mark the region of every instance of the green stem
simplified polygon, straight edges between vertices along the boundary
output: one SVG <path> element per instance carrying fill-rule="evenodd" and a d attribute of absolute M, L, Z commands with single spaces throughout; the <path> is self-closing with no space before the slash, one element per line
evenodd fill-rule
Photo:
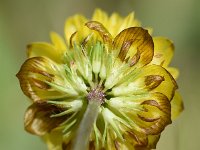
<path fill-rule="evenodd" d="M 75 139 L 73 143 L 72 150 L 88 150 L 89 145 L 89 141 L 90 135 L 92 131 L 93 127 L 93 123 L 94 124 L 98 116 L 99 109 L 101 104 L 97 101 L 95 100 L 91 100 L 88 105 L 80 124 L 79 128 L 75 137 Z"/>

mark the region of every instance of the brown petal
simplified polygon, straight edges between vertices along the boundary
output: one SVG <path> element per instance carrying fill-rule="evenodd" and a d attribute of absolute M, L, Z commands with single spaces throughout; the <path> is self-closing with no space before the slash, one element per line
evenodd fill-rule
<path fill-rule="evenodd" d="M 126 29 L 119 33 L 115 38 L 113 42 L 113 50 L 116 50 L 119 57 L 123 62 L 125 59 L 130 57 L 130 64 L 131 66 L 136 64 L 137 62 L 138 61 L 138 66 L 143 66 L 151 62 L 151 61 L 153 57 L 154 46 L 152 38 L 149 34 L 148 31 L 140 27 L 133 27 Z M 137 57 L 139 60 L 135 60 Z M 137 56 L 140 55 L 139 57 Z"/>
<path fill-rule="evenodd" d="M 145 137 L 147 136 L 145 135 L 157 134 L 161 133 L 167 125 L 171 123 L 171 107 L 170 102 L 166 96 L 161 93 L 145 93 L 147 94 L 123 96 L 119 97 L 111 98 L 107 103 L 109 107 L 116 111 L 116 114 L 120 114 L 120 113 L 127 118 L 128 118 L 130 125 L 132 125 L 132 131 L 130 132 L 132 136 L 137 142 L 139 145 L 144 146 L 145 144 L 144 140 L 140 140 Z"/>
<path fill-rule="evenodd" d="M 62 145 L 62 150 L 71 150 L 72 148 L 72 142 L 71 141 L 68 143 L 63 142 Z"/>
<path fill-rule="evenodd" d="M 155 88 L 160 85 L 163 80 L 164 82 L 164 77 L 163 77 L 159 75 L 148 75 L 147 77 L 146 75 L 145 84 L 148 88 L 150 90 L 151 90 Z"/>
<path fill-rule="evenodd" d="M 166 126 L 171 123 L 171 108 L 170 103 L 167 97 L 164 95 L 160 93 L 153 93 L 151 98 L 154 100 L 146 100 L 141 103 L 141 105 L 143 105 L 145 109 L 145 111 L 144 112 L 140 112 L 138 113 L 138 117 L 142 120 L 141 125 L 141 127 L 145 129 L 145 133 L 148 134 L 158 134 L 162 131 L 163 131 Z M 145 124 L 144 122 L 146 122 L 146 126 Z"/>
<path fill-rule="evenodd" d="M 45 101 L 38 101 L 34 103 L 26 110 L 24 121 L 25 130 L 33 134 L 35 134 L 41 136 L 49 132 L 56 127 L 65 120 L 66 120 L 66 116 L 58 117 L 54 117 L 56 118 L 51 117 L 52 114 L 62 112 L 60 111 L 64 111 L 62 109 L 50 104 L 49 104 Z"/>
<path fill-rule="evenodd" d="M 25 95 L 32 99 L 34 101 L 40 100 L 43 99 L 48 99 L 52 97 L 59 97 L 63 96 L 64 93 L 59 92 L 51 88 L 46 82 L 53 82 L 59 84 L 63 84 L 64 82 L 62 77 L 57 75 L 59 71 L 61 75 L 62 70 L 58 64 L 54 62 L 47 58 L 39 57 L 34 57 L 25 61 L 17 75 L 18 79 L 19 79 L 21 88 Z"/>
<path fill-rule="evenodd" d="M 112 36 L 111 35 L 103 25 L 104 24 L 99 23 L 101 22 L 94 21 L 90 21 L 86 23 L 86 25 L 89 29 L 97 31 L 102 38 L 105 43 L 109 45 L 111 45 L 112 41 Z"/>
<path fill-rule="evenodd" d="M 135 150 L 147 150 L 156 149 L 156 146 L 158 141 L 160 137 L 160 134 L 156 135 L 148 135 L 148 143 L 149 144 L 145 145 L 140 146 L 142 145 L 137 145 L 135 146 Z"/>

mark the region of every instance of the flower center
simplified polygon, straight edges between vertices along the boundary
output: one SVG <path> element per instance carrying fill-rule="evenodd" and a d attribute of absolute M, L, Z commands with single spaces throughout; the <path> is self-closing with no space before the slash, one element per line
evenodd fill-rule
<path fill-rule="evenodd" d="M 102 90 L 102 87 L 97 86 L 97 87 L 93 89 L 88 93 L 87 97 L 88 101 L 96 101 L 100 103 L 101 104 L 103 104 L 105 101 L 105 95 Z"/>

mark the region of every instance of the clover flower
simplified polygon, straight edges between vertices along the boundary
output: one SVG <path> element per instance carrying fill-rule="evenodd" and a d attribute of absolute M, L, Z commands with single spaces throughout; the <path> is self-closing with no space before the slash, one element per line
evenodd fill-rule
<path fill-rule="evenodd" d="M 65 26 L 65 40 L 55 33 L 51 33 L 52 44 L 43 42 L 33 43 L 27 46 L 28 52 L 28 58 L 22 66 L 17 76 L 19 79 L 22 91 L 32 100 L 32 105 L 27 109 L 24 120 L 25 128 L 28 132 L 42 137 L 47 144 L 50 150 L 59 150 L 72 149 L 76 150 L 85 149 L 125 150 L 142 149 L 150 149 L 155 148 L 161 133 L 168 124 L 179 115 L 183 108 L 181 98 L 177 91 L 178 86 L 175 80 L 178 75 L 178 71 L 174 68 L 168 66 L 173 55 L 174 47 L 172 42 L 166 38 L 160 37 L 152 37 L 148 30 L 140 27 L 140 22 L 135 19 L 133 12 L 124 18 L 115 13 L 109 16 L 101 10 L 96 9 L 91 20 L 86 19 L 83 15 L 76 15 L 68 19 Z"/>

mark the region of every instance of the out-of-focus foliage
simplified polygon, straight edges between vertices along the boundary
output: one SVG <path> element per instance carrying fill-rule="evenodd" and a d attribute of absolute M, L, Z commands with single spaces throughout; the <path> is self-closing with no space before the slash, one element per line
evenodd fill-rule
<path fill-rule="evenodd" d="M 97 6 L 110 13 L 114 11 L 118 12 L 123 15 L 125 15 L 132 11 L 136 11 L 136 17 L 142 21 L 143 26 L 152 26 L 154 35 L 160 35 L 168 37 L 174 41 L 176 49 L 173 61 L 174 65 L 180 68 L 180 76 L 178 81 L 181 93 L 184 99 L 185 109 L 183 113 L 180 117 L 172 126 L 168 126 L 164 132 L 161 139 L 158 144 L 158 150 L 179 150 L 198 149 L 200 146 L 199 142 L 200 136 L 200 132 L 198 129 L 200 125 L 200 121 L 199 117 L 200 111 L 200 103 L 198 94 L 200 87 L 200 71 L 199 67 L 200 61 L 199 57 L 200 53 L 199 49 L 200 45 L 200 10 L 198 7 L 200 4 L 199 0 L 167 0 L 153 0 L 149 1 L 145 0 L 129 0 L 123 1 L 109 0 L 75 0 L 61 0 L 57 1 L 53 0 L 42 0 L 38 1 L 30 0 L 0 0 L 0 84 L 0 96 L 1 100 L 0 107 L 0 149 L 11 150 L 45 150 L 45 145 L 36 137 L 30 135 L 23 130 L 23 120 L 24 112 L 29 103 L 23 95 L 20 89 L 17 79 L 15 75 L 25 59 L 26 44 L 35 41 L 49 41 L 48 33 L 52 30 L 63 34 L 63 25 L 67 17 L 77 13 L 85 14 L 89 17 Z"/>

